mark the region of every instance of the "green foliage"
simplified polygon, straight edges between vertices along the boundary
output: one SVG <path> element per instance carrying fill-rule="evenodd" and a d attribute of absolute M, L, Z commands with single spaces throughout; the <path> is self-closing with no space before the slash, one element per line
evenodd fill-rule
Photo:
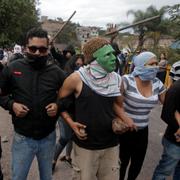
<path fill-rule="evenodd" d="M 39 25 L 38 24 L 38 12 L 36 9 L 36 4 L 39 2 L 36 0 L 0 0 L 0 28 L 0 46 L 5 46 L 9 45 L 13 43 L 18 43 L 22 44 L 25 34 L 31 27 Z"/>
<path fill-rule="evenodd" d="M 161 17 L 159 18 L 151 21 L 134 27 L 134 31 L 139 34 L 139 49 L 142 49 L 144 41 L 145 41 L 145 36 L 148 34 L 153 38 L 154 42 L 154 47 L 156 47 L 157 46 L 162 33 L 165 34 L 167 34 L 168 30 L 167 25 L 167 20 L 165 20 L 164 21 L 163 16 L 166 11 L 166 8 L 168 7 L 163 7 L 159 10 L 155 9 L 157 8 L 153 6 L 149 6 L 145 11 L 141 11 L 141 10 L 136 11 L 132 10 L 128 11 L 128 15 L 131 14 L 134 16 L 134 22 L 135 22 L 151 17 L 158 15 Z"/>
<path fill-rule="evenodd" d="M 178 4 L 171 6 L 167 6 L 166 11 L 169 15 L 170 16 L 169 21 L 169 23 L 167 24 L 169 35 L 173 36 L 176 39 L 180 39 L 180 29 L 179 31 L 180 27 L 180 4 Z"/>
<path fill-rule="evenodd" d="M 180 24 L 180 4 L 176 4 L 172 6 L 167 6 L 167 11 L 170 16 L 170 20 L 175 22 L 179 24 Z"/>

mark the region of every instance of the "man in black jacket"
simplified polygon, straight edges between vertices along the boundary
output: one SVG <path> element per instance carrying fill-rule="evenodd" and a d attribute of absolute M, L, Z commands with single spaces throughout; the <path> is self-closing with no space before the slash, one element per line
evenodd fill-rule
<path fill-rule="evenodd" d="M 167 123 L 167 127 L 162 141 L 163 147 L 163 153 L 161 159 L 154 172 L 152 180 L 165 180 L 167 176 L 169 176 L 174 172 L 173 176 L 173 180 L 179 180 L 180 178 L 180 79 L 179 79 L 170 87 L 166 94 L 165 100 L 162 111 L 161 117 L 163 121 Z"/>
<path fill-rule="evenodd" d="M 26 42 L 26 57 L 15 61 L 9 64 L 9 66 L 4 68 L 0 77 L 0 87 L 1 93 L 0 100 L 0 104 L 4 109 L 9 110 L 12 115 L 12 120 L 15 132 L 12 147 L 12 180 L 24 180 L 26 179 L 32 162 L 35 156 L 37 157 L 41 180 L 52 180 L 52 171 L 51 167 L 55 146 L 55 141 L 56 137 L 55 132 L 55 126 L 58 116 L 58 115 L 57 92 L 61 86 L 65 78 L 63 71 L 55 64 L 47 64 L 48 54 L 48 39 L 47 32 L 41 29 L 34 28 L 27 33 Z"/>

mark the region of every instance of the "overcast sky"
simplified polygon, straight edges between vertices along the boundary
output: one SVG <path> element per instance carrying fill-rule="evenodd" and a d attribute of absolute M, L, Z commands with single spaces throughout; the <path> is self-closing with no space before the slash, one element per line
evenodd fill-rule
<path fill-rule="evenodd" d="M 76 13 L 72 19 L 73 22 L 80 23 L 80 25 L 89 26 L 96 26 L 105 27 L 107 23 L 112 23 L 131 22 L 133 17 L 131 16 L 127 16 L 127 11 L 132 9 L 135 10 L 144 10 L 151 5 L 153 5 L 158 9 L 166 5 L 172 5 L 180 3 L 180 1 L 178 0 L 40 0 L 40 4 L 39 6 L 41 15 L 47 16 L 52 19 L 59 17 L 63 18 L 63 20 L 67 20 L 72 13 L 76 10 Z"/>

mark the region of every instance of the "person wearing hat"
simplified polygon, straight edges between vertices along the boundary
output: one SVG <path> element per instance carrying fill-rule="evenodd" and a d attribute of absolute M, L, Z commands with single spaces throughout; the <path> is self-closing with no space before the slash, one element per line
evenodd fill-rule
<path fill-rule="evenodd" d="M 133 121 L 135 128 L 131 129 L 120 136 L 120 180 L 124 180 L 125 178 L 127 168 L 129 164 L 128 180 L 135 180 L 140 172 L 145 156 L 147 148 L 148 140 L 148 133 L 149 115 L 152 109 L 155 107 L 159 99 L 163 104 L 165 92 L 166 90 L 162 83 L 156 76 L 158 69 L 157 63 L 157 58 L 155 54 L 147 51 L 148 52 L 143 52 L 136 56 L 134 60 L 134 64 L 135 66 L 134 71 L 130 74 L 122 76 L 123 81 L 122 85 L 122 92 L 124 96 L 124 107 L 127 114 Z"/>
<path fill-rule="evenodd" d="M 179 102 L 180 96 L 180 61 L 178 61 L 173 64 L 171 69 L 170 72 L 171 85 L 166 94 L 165 101 L 162 111 L 161 116 L 162 120 L 168 125 L 165 132 L 164 136 L 162 140 L 163 148 L 163 153 L 161 159 L 159 163 L 155 169 L 153 176 L 153 180 L 164 180 L 168 175 L 169 177 L 172 173 L 173 175 L 173 180 L 179 180 L 180 178 L 180 100 Z"/>
<path fill-rule="evenodd" d="M 120 123 L 121 120 L 127 121 L 127 126 L 124 126 L 123 131 L 132 126 L 130 122 L 123 112 L 121 94 L 120 92 L 121 78 L 118 74 L 114 72 L 116 65 L 116 58 L 113 53 L 115 53 L 109 42 L 105 39 L 97 37 L 88 41 L 84 46 L 83 51 L 85 58 L 85 62 L 87 65 L 82 67 L 77 71 L 70 75 L 65 81 L 59 93 L 60 98 L 64 98 L 73 93 L 75 96 L 75 117 L 74 119 L 65 112 L 61 113 L 63 117 L 74 131 L 73 142 L 72 165 L 74 170 L 73 179 L 90 180 L 96 179 L 101 180 L 107 180 L 111 179 L 115 180 L 119 180 L 119 167 L 118 158 L 119 152 L 117 135 L 113 132 L 112 122 L 115 117 Z"/>

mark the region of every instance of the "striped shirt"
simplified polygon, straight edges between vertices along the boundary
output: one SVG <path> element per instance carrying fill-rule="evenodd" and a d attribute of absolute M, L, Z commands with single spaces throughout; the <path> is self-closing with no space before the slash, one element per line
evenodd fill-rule
<path fill-rule="evenodd" d="M 178 61 L 172 65 L 170 72 L 170 74 L 169 74 L 171 78 L 175 81 L 176 81 L 180 79 L 180 61 Z"/>
<path fill-rule="evenodd" d="M 155 106 L 158 102 L 158 95 L 159 95 L 165 91 L 165 88 L 162 82 L 157 78 L 155 78 L 152 82 L 152 96 L 148 97 L 144 97 L 138 90 L 134 76 L 130 74 L 123 76 L 123 83 L 125 91 L 124 94 L 124 107 L 126 112 L 130 118 L 132 118 L 135 124 L 138 128 L 139 129 L 146 128 L 144 127 L 148 126 L 149 118 L 149 114 L 150 112 Z"/>

